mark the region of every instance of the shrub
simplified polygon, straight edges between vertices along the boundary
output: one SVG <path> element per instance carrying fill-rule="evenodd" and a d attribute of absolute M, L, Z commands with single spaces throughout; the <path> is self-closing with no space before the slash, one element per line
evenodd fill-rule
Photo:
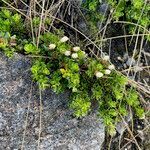
<path fill-rule="evenodd" d="M 65 42 L 62 43 L 60 37 L 54 34 L 50 33 L 46 33 L 43 35 L 41 35 L 41 42 L 39 48 L 38 55 L 45 56 L 49 56 L 48 61 L 40 58 L 34 62 L 31 70 L 34 78 L 39 83 L 41 88 L 51 87 L 56 93 L 62 92 L 68 89 L 71 91 L 69 104 L 70 108 L 74 110 L 74 115 L 79 118 L 84 116 L 91 112 L 93 107 L 92 105 L 94 101 L 98 106 L 98 114 L 103 118 L 104 122 L 108 129 L 112 135 L 115 131 L 115 123 L 121 121 L 120 116 L 124 116 L 128 115 L 128 108 L 130 105 L 139 117 L 144 117 L 144 112 L 140 104 L 138 94 L 133 87 L 128 85 L 128 79 L 121 74 L 114 70 L 111 64 L 105 60 L 98 60 L 94 58 L 90 58 L 85 52 L 78 48 L 78 51 L 74 51 L 75 49 L 69 44 Z M 49 49 L 49 44 L 55 44 L 55 49 Z M 78 57 L 71 57 L 74 53 Z M 109 74 L 106 73 L 106 70 L 109 70 Z M 102 73 L 100 77 L 98 73 Z M 69 51 L 68 55 L 65 54 Z"/>
<path fill-rule="evenodd" d="M 139 29 L 141 33 L 148 32 L 146 31 L 150 26 L 150 5 L 149 1 L 139 0 L 107 0 L 107 2 L 111 7 L 111 11 L 114 13 L 112 14 L 113 20 L 118 21 L 118 20 L 123 21 L 130 22 L 127 26 L 128 32 L 132 34 L 136 34 L 134 33 Z M 88 19 L 88 24 L 89 22 L 90 27 L 96 30 L 97 26 L 97 22 L 102 21 L 103 15 L 98 12 L 98 8 L 100 4 L 100 1 L 98 0 L 87 0 L 83 1 L 83 7 L 86 8 L 87 12 L 86 14 Z M 150 36 L 148 35 L 146 36 L 145 37 L 149 40 L 150 40 Z M 143 26 L 139 28 L 139 27 L 137 28 L 138 25 Z M 131 23 L 135 23 L 134 25 Z M 106 17 L 105 18 L 106 20 Z"/>
<path fill-rule="evenodd" d="M 17 38 L 21 35 L 16 33 L 17 30 L 14 25 L 16 21 L 20 24 L 17 27 L 22 25 L 21 18 L 18 14 L 12 15 L 10 17 L 10 12 L 3 9 L 0 13 L 0 18 L 2 26 L 0 26 L 0 49 L 4 50 L 9 57 L 11 52 L 16 51 L 23 46 L 25 54 L 29 54 L 35 56 L 33 60 L 33 64 L 31 68 L 33 79 L 39 83 L 39 87 L 43 90 L 48 87 L 52 88 L 57 94 L 66 90 L 70 90 L 70 100 L 69 104 L 70 108 L 74 110 L 74 116 L 79 117 L 77 118 L 83 117 L 91 112 L 93 108 L 93 103 L 97 102 L 96 103 L 98 107 L 97 113 L 102 117 L 105 124 L 110 134 L 114 134 L 115 130 L 115 124 L 121 120 L 120 116 L 126 116 L 128 113 L 128 108 L 130 105 L 139 117 L 144 117 L 144 112 L 140 105 L 138 94 L 134 88 L 128 84 L 128 79 L 114 69 L 114 66 L 109 63 L 108 60 L 109 57 L 105 57 L 105 59 L 96 59 L 88 56 L 79 46 L 73 47 L 69 42 L 69 38 L 65 36 L 63 37 L 58 36 L 54 31 L 54 33 L 48 32 L 40 35 L 40 41 L 38 47 L 29 39 L 28 40 Z M 14 18 L 15 22 L 10 21 Z M 15 32 L 17 37 L 13 36 Z M 19 43 L 20 39 L 22 41 Z M 11 27 L 15 27 L 12 29 Z M 20 44 L 18 47 L 18 43 Z"/>
<path fill-rule="evenodd" d="M 111 6 L 114 11 L 113 14 L 113 19 L 116 20 L 120 20 L 129 22 L 134 23 L 143 27 L 143 28 L 136 27 L 138 26 L 134 25 L 130 25 L 132 24 L 127 25 L 128 29 L 128 31 L 132 34 L 134 34 L 138 28 L 142 34 L 143 33 L 145 32 L 144 30 L 149 28 L 150 26 L 150 19 L 149 21 L 150 15 L 150 3 L 148 1 L 140 0 L 118 0 L 120 1 L 114 0 L 108 0 L 108 2 Z M 145 36 L 149 39 L 150 39 L 150 36 Z M 146 29 L 143 29 L 144 27 Z"/>

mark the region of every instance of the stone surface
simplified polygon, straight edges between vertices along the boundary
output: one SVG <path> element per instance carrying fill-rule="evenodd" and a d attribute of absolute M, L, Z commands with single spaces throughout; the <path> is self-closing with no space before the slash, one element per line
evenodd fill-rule
<path fill-rule="evenodd" d="M 130 57 L 129 57 L 126 63 L 128 67 L 129 66 L 135 66 L 136 64 L 136 62 L 134 58 Z"/>
<path fill-rule="evenodd" d="M 39 137 L 40 123 L 40 117 L 41 115 L 41 131 L 40 138 L 39 149 L 44 150 L 99 150 L 104 140 L 104 127 L 100 119 L 97 119 L 95 115 L 91 115 L 79 120 L 72 118 L 71 111 L 67 109 L 67 104 L 69 93 L 57 95 L 50 90 L 42 91 L 42 114 L 40 115 L 40 104 L 39 91 L 36 84 L 32 83 L 30 71 L 30 60 L 21 55 L 15 54 L 13 58 L 11 59 L 8 58 L 0 52 L 0 150 L 17 150 L 21 149 L 28 150 L 37 150 L 38 148 Z"/>

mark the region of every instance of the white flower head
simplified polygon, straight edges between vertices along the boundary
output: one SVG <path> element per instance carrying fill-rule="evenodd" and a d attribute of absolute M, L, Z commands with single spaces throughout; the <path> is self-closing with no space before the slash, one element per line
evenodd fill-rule
<path fill-rule="evenodd" d="M 110 11 L 112 14 L 114 10 L 112 9 Z"/>
<path fill-rule="evenodd" d="M 86 54 L 85 52 L 85 58 L 89 57 L 88 56 L 87 52 Z"/>
<path fill-rule="evenodd" d="M 113 70 L 115 69 L 115 67 L 112 63 L 112 65 L 110 65 L 109 64 L 108 69 Z"/>
<path fill-rule="evenodd" d="M 103 60 L 107 61 L 111 58 L 107 55 L 105 55 L 103 58 Z"/>
<path fill-rule="evenodd" d="M 56 48 L 56 45 L 54 44 L 50 44 L 49 47 L 50 51 L 51 50 Z"/>
<path fill-rule="evenodd" d="M 85 51 L 82 51 L 83 54 L 86 55 Z"/>
<path fill-rule="evenodd" d="M 107 69 L 105 70 L 105 74 L 109 75 L 111 72 L 111 70 Z"/>
<path fill-rule="evenodd" d="M 80 47 L 76 46 L 77 47 L 73 47 L 73 51 L 78 52 L 80 49 Z"/>
<path fill-rule="evenodd" d="M 98 71 L 95 73 L 95 75 L 97 78 L 101 78 L 103 75 L 104 74 Z"/>
<path fill-rule="evenodd" d="M 66 42 L 70 39 L 66 36 L 65 36 L 61 38 L 60 41 L 62 43 Z"/>
<path fill-rule="evenodd" d="M 71 54 L 71 53 L 68 49 L 67 52 L 66 50 L 64 54 L 67 56 L 70 56 Z"/>
<path fill-rule="evenodd" d="M 85 51 L 81 51 L 82 53 L 82 57 L 85 58 L 87 57 L 87 53 L 86 55 Z"/>
<path fill-rule="evenodd" d="M 70 56 L 73 56 L 71 57 L 75 59 L 78 58 L 78 54 L 76 53 L 74 53 Z"/>

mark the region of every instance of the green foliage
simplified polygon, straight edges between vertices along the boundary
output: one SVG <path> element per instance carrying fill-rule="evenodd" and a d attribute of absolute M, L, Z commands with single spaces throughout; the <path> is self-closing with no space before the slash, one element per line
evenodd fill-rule
<path fill-rule="evenodd" d="M 4 48 L 3 49 L 7 47 L 8 43 L 8 39 L 10 38 L 10 34 L 8 33 L 6 33 L 0 32 L 0 48 Z"/>
<path fill-rule="evenodd" d="M 60 69 L 61 73 L 62 73 L 62 77 L 66 79 L 68 82 L 68 86 L 70 90 L 71 88 L 73 92 L 76 92 L 78 87 L 79 87 L 80 80 L 79 69 L 78 63 L 74 63 L 76 62 L 70 60 L 69 62 L 68 60 L 68 63 L 65 67 L 65 69 Z"/>
<path fill-rule="evenodd" d="M 90 77 L 94 77 L 96 71 L 100 71 L 103 72 L 103 65 L 98 62 L 98 61 L 93 59 L 89 59 L 88 62 L 90 63 L 87 64 L 88 68 L 88 71 L 87 69 L 86 74 Z"/>
<path fill-rule="evenodd" d="M 148 29 L 150 25 L 150 3 L 148 0 L 146 4 L 144 3 L 147 1 L 141 0 L 107 0 L 108 3 L 111 7 L 111 11 L 113 11 L 113 16 L 112 14 L 113 19 L 118 21 L 119 20 L 134 23 L 138 25 L 141 25 L 143 28 L 140 28 L 140 32 L 142 33 L 145 32 L 144 29 Z M 97 23 L 105 20 L 106 19 L 98 10 L 99 5 L 100 7 L 100 1 L 98 0 L 85 0 L 82 5 L 86 10 L 86 18 L 90 27 L 90 29 L 94 31 L 95 33 L 97 30 Z M 130 34 L 135 34 L 137 29 L 139 29 L 139 27 L 138 28 L 136 27 L 138 26 L 129 24 L 128 26 L 127 24 L 127 28 Z M 144 36 L 149 40 L 150 40 L 150 36 Z"/>
<path fill-rule="evenodd" d="M 37 28 L 40 24 L 40 17 L 34 17 L 32 20 L 33 26 L 36 30 Z M 49 18 L 45 18 L 45 22 L 44 23 L 45 27 L 46 27 L 51 24 L 51 19 Z"/>
<path fill-rule="evenodd" d="M 66 88 L 66 84 L 63 79 L 62 76 L 61 72 L 59 71 L 61 70 L 56 70 L 58 71 L 53 72 L 51 75 L 50 83 L 51 87 L 52 88 L 54 92 L 59 93 L 63 92 Z"/>
<path fill-rule="evenodd" d="M 8 10 L 6 9 L 2 9 L 0 12 L 0 31 L 3 32 L 9 32 L 10 34 L 12 33 L 18 35 L 19 35 L 23 33 L 24 33 L 24 24 L 22 23 L 22 19 L 20 14 L 17 13 L 13 14 Z"/>
<path fill-rule="evenodd" d="M 17 49 L 20 47 L 17 48 L 17 42 L 18 38 L 20 38 L 24 35 L 25 31 L 24 28 L 24 24 L 22 23 L 22 19 L 20 14 L 16 13 L 13 13 L 6 9 L 2 9 L 0 12 L 0 49 L 3 50 L 8 57 L 12 57 L 14 52 L 18 50 Z"/>
<path fill-rule="evenodd" d="M 128 79 L 121 74 L 118 73 L 112 69 L 110 74 L 105 74 L 105 70 L 108 69 L 109 63 L 107 62 L 103 63 L 103 61 L 97 60 L 93 58 L 89 58 L 81 49 L 75 52 L 70 44 L 60 42 L 60 38 L 54 34 L 50 33 L 46 33 L 43 35 L 41 35 L 41 42 L 39 47 L 42 51 L 42 47 L 45 47 L 42 52 L 41 50 L 38 55 L 48 56 L 50 60 L 44 63 L 42 59 L 42 64 L 45 63 L 45 68 L 49 63 L 49 70 L 51 70 L 51 75 L 49 72 L 45 74 L 40 67 L 36 65 L 35 69 L 41 71 L 39 72 L 37 71 L 33 73 L 34 78 L 41 84 L 43 82 L 47 85 L 51 87 L 56 93 L 59 93 L 70 88 L 71 92 L 70 100 L 69 104 L 70 108 L 74 110 L 74 115 L 77 117 L 82 117 L 88 114 L 92 109 L 92 104 L 95 100 L 98 106 L 98 113 L 103 119 L 104 123 L 108 129 L 109 133 L 113 135 L 115 132 L 115 124 L 121 120 L 120 115 L 124 116 L 128 115 L 128 106 L 131 106 L 136 113 L 140 117 L 144 116 L 144 112 L 140 105 L 138 94 L 133 87 L 128 88 Z M 49 44 L 55 44 L 55 47 L 52 49 L 48 49 Z M 99 72 L 104 75 L 102 77 L 96 76 L 96 72 Z M 42 74 L 43 81 L 41 83 L 41 78 L 37 77 Z M 76 53 L 78 57 L 74 58 L 72 54 Z M 69 55 L 65 55 L 67 50 L 71 53 Z M 46 79 L 43 76 L 45 75 Z"/>
<path fill-rule="evenodd" d="M 94 58 L 89 57 L 85 52 L 78 47 L 73 47 L 68 41 L 67 37 L 61 37 L 62 33 L 58 31 L 55 33 L 48 33 L 41 34 L 39 43 L 38 47 L 32 43 L 31 39 L 21 39 L 21 43 L 17 36 L 22 37 L 18 34 L 14 35 L 19 28 L 19 24 L 16 29 L 15 23 L 20 24 L 21 19 L 20 15 L 12 13 L 6 10 L 2 10 L 0 13 L 0 49 L 6 52 L 7 56 L 11 56 L 13 51 L 21 48 L 18 47 L 24 48 L 24 52 L 33 56 L 33 64 L 31 68 L 32 75 L 34 80 L 38 82 L 40 88 L 43 90 L 48 87 L 52 88 L 56 93 L 59 93 L 69 89 L 70 93 L 70 99 L 69 104 L 70 108 L 74 111 L 74 116 L 79 118 L 89 114 L 93 108 L 93 103 L 97 104 L 98 108 L 97 113 L 102 117 L 105 124 L 109 133 L 113 135 L 115 131 L 115 124 L 121 120 L 120 115 L 125 117 L 128 113 L 128 107 L 130 106 L 136 113 L 140 117 L 144 117 L 144 112 L 140 104 L 138 94 L 133 87 L 129 87 L 127 78 L 121 74 L 114 70 L 108 70 L 110 63 L 105 60 L 98 60 Z M 94 10 L 97 4 L 94 3 L 94 1 L 90 1 L 89 9 Z M 38 18 L 34 18 L 33 22 L 35 26 L 39 24 Z M 106 70 L 111 72 L 109 74 Z"/>
<path fill-rule="evenodd" d="M 25 52 L 28 54 L 31 54 L 29 53 L 34 54 L 38 54 L 39 52 L 39 51 L 36 46 L 31 43 L 30 44 L 26 44 L 24 47 Z"/>
<path fill-rule="evenodd" d="M 96 11 L 97 9 L 98 4 L 99 6 L 99 1 L 97 0 L 87 0 L 87 1 L 83 3 L 83 6 L 91 11 Z"/>
<path fill-rule="evenodd" d="M 92 94 L 91 98 L 97 100 L 98 101 L 99 99 L 100 101 L 103 95 L 103 93 L 102 86 L 100 84 L 96 83 L 94 83 L 92 89 L 91 87 Z"/>
<path fill-rule="evenodd" d="M 37 49 L 35 45 L 31 44 L 25 44 L 24 48 L 27 53 L 44 57 L 48 57 L 48 59 L 35 59 L 34 63 L 31 69 L 33 75 L 33 79 L 39 83 L 41 89 L 45 89 L 46 87 L 50 87 L 57 93 L 63 92 L 67 89 L 71 91 L 70 98 L 69 107 L 74 110 L 74 116 L 81 118 L 91 112 L 92 108 L 92 103 L 96 102 L 98 106 L 98 114 L 102 117 L 107 129 L 112 136 L 115 132 L 115 124 L 121 120 L 120 115 L 124 116 L 128 115 L 128 106 L 132 107 L 139 117 L 144 117 L 144 112 L 140 105 L 138 94 L 133 87 L 129 88 L 128 86 L 128 79 L 121 74 L 117 73 L 115 70 L 111 70 L 111 74 L 105 74 L 105 70 L 108 69 L 109 63 L 105 61 L 101 60 L 97 60 L 93 58 L 88 57 L 80 48 L 75 52 L 71 45 L 66 42 L 62 43 L 59 36 L 55 34 L 51 33 L 46 33 L 41 35 L 39 48 Z M 95 72 L 100 72 L 104 76 L 97 76 Z M 56 45 L 51 49 L 49 49 L 50 43 Z M 66 51 L 69 51 L 69 55 L 66 55 Z M 72 57 L 74 53 L 78 57 Z"/>
<path fill-rule="evenodd" d="M 150 24 L 150 4 L 147 0 L 147 4 L 145 6 L 145 1 L 143 0 L 118 0 L 120 1 L 114 0 L 108 0 L 108 3 L 113 7 L 111 8 L 115 10 L 114 11 L 113 16 L 114 20 L 121 20 L 126 21 L 140 25 L 147 29 L 149 28 Z M 134 34 L 136 31 L 136 26 L 134 25 L 130 25 L 129 23 L 128 28 L 130 33 Z M 142 34 L 144 31 L 145 30 L 141 28 L 140 30 Z M 150 37 L 147 36 L 148 40 Z"/>
<path fill-rule="evenodd" d="M 117 78 L 112 78 L 115 80 L 111 80 L 111 83 L 115 84 L 114 85 L 112 88 L 113 93 L 117 100 L 119 100 L 123 98 L 124 96 L 125 85 L 127 84 L 127 79 L 124 77 L 120 75 L 118 75 Z"/>
<path fill-rule="evenodd" d="M 37 82 L 38 81 L 40 88 L 45 89 L 47 87 L 49 87 L 49 80 L 48 75 L 50 75 L 50 72 L 47 65 L 46 65 L 44 61 L 40 60 L 36 60 L 33 65 L 31 69 L 31 71 L 33 75 L 33 80 L 34 78 Z"/>
<path fill-rule="evenodd" d="M 79 118 L 79 117 L 83 117 L 86 116 L 91 109 L 91 104 L 90 99 L 88 95 L 87 91 L 84 91 L 80 92 L 72 94 L 72 101 L 70 105 L 70 109 L 71 107 L 74 111 L 75 116 Z"/>
<path fill-rule="evenodd" d="M 15 37 L 14 36 L 10 37 L 12 36 L 7 32 L 0 32 L 0 49 L 3 50 L 8 57 L 12 57 L 15 50 L 14 48 L 16 44 Z"/>
<path fill-rule="evenodd" d="M 85 8 L 86 13 L 85 15 L 88 22 L 89 27 L 92 32 L 97 32 L 98 30 L 97 26 L 99 22 L 104 21 L 105 19 L 105 18 L 102 13 L 101 14 L 98 10 L 99 5 L 100 7 L 100 1 L 98 0 L 86 0 L 82 3 L 82 7 Z"/>

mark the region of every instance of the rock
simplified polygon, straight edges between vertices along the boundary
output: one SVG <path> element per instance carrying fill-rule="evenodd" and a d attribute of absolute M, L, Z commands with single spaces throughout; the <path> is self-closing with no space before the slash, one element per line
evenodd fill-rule
<path fill-rule="evenodd" d="M 124 69 L 128 68 L 127 67 L 126 63 L 123 64 Z"/>
<path fill-rule="evenodd" d="M 88 26 L 82 18 L 79 18 L 78 23 L 77 21 L 78 28 L 80 31 L 86 35 L 90 35 L 89 34 Z"/>
<path fill-rule="evenodd" d="M 124 132 L 126 129 L 128 123 L 133 119 L 132 114 L 127 115 L 124 119 L 125 119 L 125 122 L 122 121 L 122 122 L 117 123 L 116 127 L 116 131 L 122 136 Z"/>
<path fill-rule="evenodd" d="M 80 7 L 82 3 L 82 0 L 75 0 L 76 4 L 77 3 Z"/>
<path fill-rule="evenodd" d="M 140 66 L 137 65 L 134 67 L 134 71 L 137 72 L 142 71 L 144 69 Z"/>
<path fill-rule="evenodd" d="M 109 5 L 106 3 L 102 3 L 99 7 L 99 9 L 98 9 L 101 14 L 104 15 L 108 15 L 109 9 Z"/>
<path fill-rule="evenodd" d="M 126 61 L 129 57 L 128 53 L 125 53 L 123 56 L 123 60 Z"/>
<path fill-rule="evenodd" d="M 136 64 L 136 62 L 134 58 L 129 57 L 126 63 L 128 66 L 135 66 Z"/>
<path fill-rule="evenodd" d="M 150 128 L 148 124 L 145 131 L 144 129 L 144 138 L 145 138 L 144 142 L 143 146 L 144 144 L 143 148 L 144 147 L 143 149 L 145 150 L 149 150 L 150 148 Z M 149 116 L 149 118 L 150 118 L 150 117 Z"/>
<path fill-rule="evenodd" d="M 31 76 L 30 71 L 30 60 L 23 55 L 15 54 L 13 58 L 9 59 L 0 51 L 0 144 L 0 150 L 18 150 L 22 148 L 25 150 L 37 150 L 38 146 L 40 117 L 40 109 L 39 90 L 36 84 L 32 84 Z M 72 117 L 72 113 L 67 107 L 67 103 L 69 95 L 68 92 L 58 95 L 57 95 L 49 89 L 42 92 L 42 107 L 41 122 L 40 147 L 38 147 L 42 150 L 99 150 L 101 147 L 104 140 L 104 127 L 101 121 L 101 119 L 97 119 L 96 115 L 90 115 L 80 120 Z"/>

